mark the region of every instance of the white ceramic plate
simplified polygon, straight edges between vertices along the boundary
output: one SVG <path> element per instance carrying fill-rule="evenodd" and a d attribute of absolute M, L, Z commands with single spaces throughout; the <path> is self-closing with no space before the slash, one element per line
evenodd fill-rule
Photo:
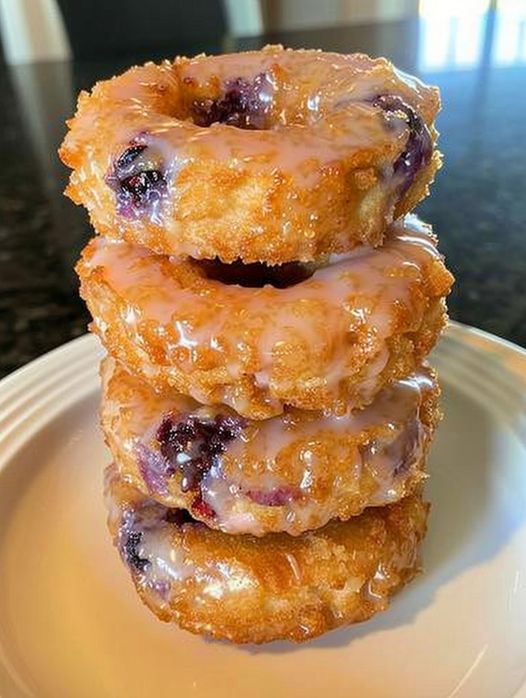
<path fill-rule="evenodd" d="M 0 385 L 0 695 L 4 698 L 31 696 L 38 698 L 133 698 L 155 696 L 198 696 L 202 698 L 300 696 L 419 698 L 449 697 L 498 698 L 525 696 L 526 656 L 526 352 L 488 335 L 454 324 L 433 356 L 444 385 L 446 417 L 433 450 L 428 496 L 433 506 L 425 552 L 426 573 L 399 595 L 388 612 L 362 625 L 337 631 L 300 647 L 279 642 L 269 646 L 244 648 L 204 640 L 157 621 L 138 599 L 106 531 L 101 492 L 101 472 L 109 458 L 97 427 L 98 376 L 97 367 L 100 351 L 94 338 L 84 337 L 58 349 L 8 377 Z"/>

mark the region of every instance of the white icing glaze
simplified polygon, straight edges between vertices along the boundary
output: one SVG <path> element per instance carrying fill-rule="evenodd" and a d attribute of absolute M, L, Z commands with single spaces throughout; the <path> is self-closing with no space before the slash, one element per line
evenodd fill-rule
<path fill-rule="evenodd" d="M 310 527 L 326 523 L 351 496 L 361 505 L 382 505 L 398 499 L 403 495 L 406 481 L 420 471 L 429 440 L 429 428 L 422 422 L 421 405 L 428 391 L 434 391 L 434 383 L 426 368 L 421 371 L 384 389 L 366 409 L 337 416 L 291 409 L 277 417 L 260 421 L 247 421 L 236 438 L 225 443 L 225 451 L 213 461 L 200 484 L 199 494 L 215 513 L 214 525 L 230 534 L 251 533 L 258 535 L 265 533 L 265 511 L 278 516 L 277 529 L 295 533 Z M 161 421 L 167 414 L 174 423 L 191 415 L 201 421 L 213 420 L 215 416 L 228 414 L 227 408 L 203 407 L 191 399 L 181 395 L 161 397 L 152 393 L 137 393 L 129 386 L 116 402 L 116 406 L 122 413 L 116 436 L 122 448 L 135 463 L 143 446 L 154 450 L 162 461 L 155 435 Z M 180 493 L 179 479 L 167 475 L 167 486 Z M 362 491 L 364 477 L 373 479 L 366 496 Z M 188 507 L 197 494 L 189 492 Z M 106 409 L 113 404 L 105 399 Z M 182 506 L 176 499 L 172 506 Z"/>
<path fill-rule="evenodd" d="M 142 531 L 141 539 L 137 549 L 138 555 L 149 563 L 143 572 L 146 582 L 154 588 L 159 588 L 160 584 L 179 582 L 193 575 L 194 567 L 185 563 L 184 551 L 179 547 L 174 546 L 171 537 L 171 527 L 167 525 L 159 525 L 156 527 Z"/>
<path fill-rule="evenodd" d="M 427 163 L 437 137 L 432 125 L 439 107 L 438 91 L 396 71 L 387 60 L 307 51 L 290 52 L 271 46 L 263 51 L 144 65 L 95 86 L 91 94 L 83 93 L 61 150 L 61 157 L 73 170 L 67 195 L 87 206 L 96 229 L 111 236 L 121 236 L 160 251 L 231 260 L 232 251 L 222 238 L 232 230 L 233 249 L 249 262 L 263 257 L 266 250 L 272 251 L 272 261 L 315 259 L 319 251 L 344 250 L 363 239 L 379 244 L 384 226 L 403 210 L 415 173 Z M 196 116 L 196 104 L 215 105 L 227 101 L 231 84 L 245 79 L 245 99 L 238 110 L 243 116 L 262 109 L 269 120 L 252 131 L 227 123 L 229 109 L 204 120 Z M 409 174 L 399 164 L 414 132 L 403 109 L 384 109 L 374 100 L 382 95 L 392 96 L 414 110 L 430 131 L 424 157 Z M 146 175 L 142 185 L 119 172 L 119 161 L 139 143 L 147 149 L 133 160 L 132 173 Z M 438 157 L 423 173 L 414 191 L 419 197 L 438 164 Z M 273 213 L 270 224 L 264 221 L 269 208 Z"/>
<path fill-rule="evenodd" d="M 236 562 L 216 561 L 212 558 L 207 562 L 203 562 L 198 567 L 187 559 L 184 548 L 180 541 L 173 537 L 179 535 L 176 527 L 159 520 L 146 526 L 140 517 L 133 529 L 141 536 L 136 551 L 139 557 L 145 561 L 143 569 L 134 571 L 141 579 L 141 583 L 149 594 L 157 596 L 161 603 L 169 602 L 172 588 L 179 586 L 190 578 L 199 584 L 199 592 L 193 601 L 198 605 L 208 598 L 219 600 L 225 594 L 242 593 L 254 586 L 254 582 Z M 126 536 L 126 525 L 121 529 L 120 536 Z"/>
<path fill-rule="evenodd" d="M 92 243 L 93 254 L 85 260 L 87 269 L 100 268 L 106 281 L 125 303 L 122 319 L 139 344 L 141 323 L 152 322 L 157 325 L 157 336 L 165 345 L 167 363 L 173 363 L 183 370 L 191 370 L 200 351 L 211 351 L 224 359 L 228 373 L 234 381 L 246 374 L 248 365 L 262 388 L 272 387 L 277 354 L 284 345 L 315 358 L 317 373 L 304 379 L 333 389 L 349 371 L 347 362 L 352 359 L 352 333 L 365 331 L 377 350 L 362 376 L 362 399 L 368 402 L 373 391 L 375 378 L 388 359 L 386 343 L 394 331 L 393 323 L 397 312 L 403 307 L 417 328 L 421 322 L 422 302 L 413 300 L 414 289 L 421 286 L 431 264 L 440 257 L 429 229 L 415 218 L 408 217 L 404 223 L 393 226 L 384 246 L 377 249 L 362 247 L 348 254 L 333 257 L 310 278 L 292 287 L 280 290 L 270 286 L 255 289 L 226 284 L 206 278 L 186 260 L 159 257 L 142 248 L 100 238 Z M 95 323 L 104 322 L 99 313 Z M 187 350 L 181 359 L 180 348 Z M 192 395 L 201 400 L 198 390 Z"/>
<path fill-rule="evenodd" d="M 228 445 L 228 455 L 234 459 L 240 450 L 245 454 L 250 453 L 250 457 L 244 456 L 255 461 L 268 459 L 273 461 L 280 450 L 284 449 L 299 436 L 306 441 L 311 435 L 327 431 L 344 434 L 350 437 L 372 427 L 384 425 L 388 428 L 395 428 L 406 423 L 411 416 L 415 416 L 421 400 L 423 387 L 431 388 L 428 374 L 422 373 L 394 383 L 380 393 L 372 404 L 362 410 L 341 415 L 332 415 L 324 416 L 314 412 L 310 421 L 305 418 L 305 412 L 292 411 L 275 418 L 250 423 L 250 428 L 244 431 L 243 439 L 236 440 Z"/>
<path fill-rule="evenodd" d="M 330 123 L 320 119 L 311 125 L 299 124 L 276 125 L 272 130 L 256 131 L 237 129 L 217 122 L 205 129 L 188 122 L 167 121 L 164 117 L 151 116 L 148 126 L 149 135 L 144 140 L 154 149 L 163 153 L 164 175 L 169 185 L 178 186 L 177 175 L 183 166 L 193 162 L 212 161 L 229 163 L 232 168 L 240 168 L 249 173 L 257 174 L 273 173 L 277 171 L 286 172 L 302 186 L 313 187 L 320 182 L 325 168 L 351 158 L 362 149 L 386 153 L 383 164 L 387 165 L 403 148 L 409 134 L 405 119 L 393 120 L 393 129 L 386 129 L 384 115 L 371 105 L 352 102 L 341 113 L 333 115 Z M 136 136 L 124 119 L 116 135 L 116 152 L 123 151 Z"/>
<path fill-rule="evenodd" d="M 317 54 L 311 51 L 293 53 L 270 48 L 267 52 L 245 53 L 178 61 L 157 66 L 149 64 L 128 72 L 125 79 L 120 78 L 107 85 L 108 97 L 115 103 L 113 131 L 115 154 L 119 154 L 138 137 L 156 151 L 163 154 L 165 180 L 176 188 L 173 193 L 177 199 L 177 176 L 184 164 L 207 161 L 227 162 L 250 173 L 285 172 L 302 186 L 314 187 L 322 180 L 324 171 L 333 165 L 351 160 L 360 152 L 385 153 L 376 163 L 379 171 L 388 166 L 403 149 L 410 133 L 405 118 L 393 117 L 386 129 L 384 116 L 370 101 L 379 94 L 399 94 L 417 109 L 424 106 L 427 88 L 414 78 L 397 71 L 383 59 L 372 60 L 363 55 Z M 188 110 L 194 96 L 220 96 L 231 82 L 239 78 L 249 83 L 262 74 L 266 78 L 257 96 L 271 109 L 271 128 L 267 130 L 242 130 L 218 122 L 204 129 L 192 123 Z M 86 140 L 93 126 L 91 114 L 76 116 L 75 133 L 69 136 L 70 147 Z M 111 163 L 109 158 L 98 173 L 103 179 Z M 154 223 L 159 216 L 158 210 L 149 213 Z M 362 165 L 368 167 L 367 157 Z"/>
<path fill-rule="evenodd" d="M 294 412 L 257 423 L 252 422 L 241 438 L 231 442 L 217 465 L 206 474 L 201 487 L 203 499 L 215 510 L 219 528 L 229 533 L 251 532 L 257 535 L 264 533 L 264 526 L 253 515 L 244 511 L 247 503 L 253 507 L 249 492 L 254 491 L 272 493 L 291 486 L 303 492 L 301 498 L 292 497 L 283 504 L 283 519 L 293 531 L 315 515 L 322 525 L 330 519 L 335 500 L 348 496 L 350 487 L 358 495 L 361 477 L 365 470 L 376 480 L 377 488 L 369 506 L 380 506 L 397 500 L 404 482 L 421 464 L 427 444 L 427 429 L 420 420 L 419 410 L 423 396 L 421 391 L 433 389 L 429 375 L 425 372 L 397 382 L 383 391 L 372 404 L 363 410 L 341 416 L 324 416 L 314 413 L 310 421 L 304 419 L 305 413 Z M 346 447 L 341 443 L 342 455 L 346 460 L 344 476 L 337 476 L 333 482 L 333 496 L 328 500 L 316 501 L 316 484 L 326 469 L 325 460 L 317 461 L 315 454 L 316 444 L 323 438 L 334 438 L 339 435 L 345 439 Z M 283 453 L 301 443 L 296 450 L 286 479 L 278 475 L 276 464 Z M 349 442 L 363 443 L 365 434 L 381 428 L 381 437 L 372 439 L 374 446 L 368 448 L 366 456 L 360 447 L 351 447 Z M 393 446 L 398 439 L 404 456 Z"/>

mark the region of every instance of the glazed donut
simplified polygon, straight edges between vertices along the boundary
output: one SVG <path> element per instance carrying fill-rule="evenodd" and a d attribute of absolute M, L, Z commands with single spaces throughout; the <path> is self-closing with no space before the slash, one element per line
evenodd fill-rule
<path fill-rule="evenodd" d="M 326 416 L 318 412 L 287 409 L 282 415 L 262 421 L 249 421 L 224 406 L 205 407 L 182 395 L 160 396 L 141 380 L 132 376 L 109 357 L 103 363 L 101 371 L 103 384 L 101 419 L 107 442 L 121 477 L 142 492 L 169 507 L 190 509 L 194 518 L 226 533 L 260 535 L 283 531 L 293 535 L 322 526 L 334 518 L 345 520 L 362 512 L 365 507 L 393 503 L 410 493 L 423 478 L 426 454 L 439 418 L 438 400 L 439 388 L 433 373 L 426 366 L 406 379 L 395 382 L 381 391 L 370 406 L 359 412 L 336 417 Z"/>
<path fill-rule="evenodd" d="M 453 280 L 439 255 L 430 228 L 412 216 L 393 225 L 382 248 L 361 247 L 345 255 L 325 260 L 317 269 L 304 270 L 288 285 L 290 270 L 274 271 L 274 285 L 268 284 L 264 265 L 260 265 L 264 287 L 250 288 L 218 280 L 226 269 L 231 276 L 233 266 L 221 265 L 210 272 L 208 264 L 189 259 L 161 257 L 137 246 L 96 237 L 88 244 L 77 267 L 81 282 L 81 291 L 94 319 L 92 329 L 97 332 L 111 354 L 159 391 L 174 389 L 204 404 L 227 404 L 244 416 L 258 420 L 281 413 L 286 405 L 342 413 L 369 403 L 385 383 L 413 372 L 436 342 L 446 318 L 444 300 Z M 248 284 L 253 286 L 261 280 L 250 277 Z M 237 269 L 238 282 L 244 272 Z"/>
<path fill-rule="evenodd" d="M 347 522 L 331 523 L 321 529 L 294 538 L 283 533 L 256 538 L 249 536 L 232 536 L 213 530 L 191 518 L 185 510 L 167 508 L 141 495 L 116 475 L 111 467 L 107 473 L 107 502 L 109 509 L 109 527 L 122 557 L 128 567 L 137 590 L 145 603 L 161 620 L 174 622 L 189 631 L 239 643 L 261 643 L 283 638 L 301 642 L 340 626 L 362 621 L 387 607 L 390 596 L 419 572 L 419 545 L 425 533 L 428 506 L 417 496 L 410 496 L 393 505 L 369 510 Z"/>
<path fill-rule="evenodd" d="M 77 203 L 87 206 L 94 229 L 105 236 L 122 238 L 164 254 L 249 262 L 264 261 L 271 264 L 316 260 L 321 254 L 346 252 L 359 243 L 380 244 L 387 224 L 409 211 L 424 197 L 440 162 L 433 123 L 440 106 L 438 91 L 399 71 L 384 58 L 372 59 L 362 54 L 344 55 L 269 46 L 260 51 L 210 57 L 184 58 L 136 67 L 79 95 L 77 111 L 59 153 L 64 163 L 73 169 L 66 193 Z"/>

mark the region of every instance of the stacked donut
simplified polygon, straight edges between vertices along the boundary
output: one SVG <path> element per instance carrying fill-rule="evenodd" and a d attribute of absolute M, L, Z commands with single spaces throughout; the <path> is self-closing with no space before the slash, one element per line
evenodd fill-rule
<path fill-rule="evenodd" d="M 425 533 L 427 509 L 421 494 L 426 457 L 440 414 L 436 376 L 425 361 L 446 323 L 445 298 L 452 284 L 429 227 L 408 212 L 424 197 L 440 161 L 433 122 L 439 107 L 438 93 L 380 59 L 268 47 L 259 52 L 186 59 L 135 68 L 80 95 L 78 110 L 59 154 L 73 170 L 67 194 L 87 207 L 97 235 L 86 247 L 77 268 L 95 330 L 109 352 L 102 364 L 102 426 L 114 461 L 105 474 L 110 529 L 142 599 L 159 617 L 192 631 L 238 642 L 265 642 L 280 638 L 302 641 L 340 625 L 360 621 L 385 608 L 391 595 L 419 571 L 419 545 Z"/>

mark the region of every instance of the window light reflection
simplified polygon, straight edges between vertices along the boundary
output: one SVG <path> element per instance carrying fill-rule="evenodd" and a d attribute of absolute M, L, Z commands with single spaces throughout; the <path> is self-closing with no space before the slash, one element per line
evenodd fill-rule
<path fill-rule="evenodd" d="M 489 0 L 440 0 L 419 0 L 420 28 L 418 51 L 418 68 L 423 72 L 474 68 L 480 64 L 485 41 L 492 40 L 489 47 L 492 65 L 499 66 L 526 64 L 526 2 L 522 0 L 501 0 L 493 5 L 495 9 L 493 33 L 489 33 L 489 25 L 492 17 L 488 12 L 490 5 Z"/>

